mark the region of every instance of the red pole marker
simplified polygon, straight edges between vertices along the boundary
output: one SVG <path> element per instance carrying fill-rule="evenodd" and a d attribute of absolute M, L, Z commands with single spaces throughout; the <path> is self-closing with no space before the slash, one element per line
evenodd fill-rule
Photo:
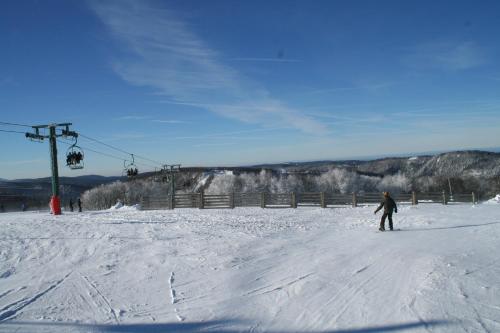
<path fill-rule="evenodd" d="M 60 200 L 58 196 L 52 196 L 51 199 L 50 203 L 51 213 L 55 215 L 61 215 L 61 211 Z"/>

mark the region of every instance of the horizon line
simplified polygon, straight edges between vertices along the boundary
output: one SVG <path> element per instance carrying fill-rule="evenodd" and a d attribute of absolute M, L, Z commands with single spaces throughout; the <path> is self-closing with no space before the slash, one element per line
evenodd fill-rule
<path fill-rule="evenodd" d="M 243 165 L 190 165 L 183 168 L 222 168 L 220 169 L 229 168 L 255 168 L 275 165 L 300 163 L 302 164 L 324 162 L 337 162 L 360 161 L 372 161 L 390 158 L 401 158 L 416 157 L 433 156 L 441 154 L 459 152 L 475 152 L 500 153 L 500 147 L 488 147 L 484 148 L 476 148 L 447 150 L 440 150 L 419 152 L 407 153 L 398 153 L 378 155 L 371 155 L 357 156 L 335 159 L 301 160 L 274 162 L 268 162 Z M 95 176 L 93 177 L 118 178 L 124 178 L 124 176 L 114 175 L 107 176 L 96 174 L 87 174 L 89 175 L 71 176 L 62 176 L 59 178 L 78 178 Z M 50 175 L 46 176 L 33 178 L 17 178 L 13 179 L 5 178 L 0 178 L 0 181 L 19 181 L 41 179 L 52 177 Z M 156 171 L 146 171 L 145 173 L 153 173 Z"/>

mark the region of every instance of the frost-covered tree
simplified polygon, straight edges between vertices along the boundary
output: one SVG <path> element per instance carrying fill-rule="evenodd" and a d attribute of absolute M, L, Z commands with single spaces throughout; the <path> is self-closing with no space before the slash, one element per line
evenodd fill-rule
<path fill-rule="evenodd" d="M 231 173 L 223 173 L 225 174 L 218 175 L 213 178 L 208 188 L 205 192 L 208 194 L 225 194 L 233 192 L 237 192 L 236 190 L 237 180 L 238 176 L 236 176 Z"/>
<path fill-rule="evenodd" d="M 125 182 L 117 181 L 113 183 L 99 186 L 84 192 L 81 197 L 81 199 L 85 209 L 94 210 L 108 209 L 119 201 L 127 205 L 139 204 L 144 197 L 154 197 L 165 196 L 168 192 L 168 185 L 163 183 L 155 182 L 151 180 L 138 180 L 130 182 Z"/>
<path fill-rule="evenodd" d="M 396 193 L 403 192 L 408 192 L 411 188 L 411 183 L 406 176 L 400 173 L 394 175 L 390 175 L 383 177 L 377 185 L 377 189 L 380 191 L 387 191 Z"/>

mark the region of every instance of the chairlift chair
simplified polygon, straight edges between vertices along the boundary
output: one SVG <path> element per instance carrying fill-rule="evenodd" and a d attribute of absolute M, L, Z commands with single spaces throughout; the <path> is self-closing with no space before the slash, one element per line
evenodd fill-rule
<path fill-rule="evenodd" d="M 130 161 L 124 160 L 124 169 L 122 175 L 125 176 L 126 176 L 131 179 L 136 177 L 138 174 L 138 169 L 134 162 L 134 156 L 135 155 L 131 154 L 132 160 Z"/>
<path fill-rule="evenodd" d="M 75 143 L 71 145 L 68 149 L 66 153 L 66 162 L 68 167 L 73 170 L 79 169 L 83 169 L 84 167 L 84 153 L 82 148 L 77 145 L 77 142 L 75 138 Z"/>

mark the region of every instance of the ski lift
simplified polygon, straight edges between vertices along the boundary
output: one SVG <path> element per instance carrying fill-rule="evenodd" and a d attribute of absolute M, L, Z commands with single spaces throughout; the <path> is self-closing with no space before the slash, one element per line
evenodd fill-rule
<path fill-rule="evenodd" d="M 156 182 L 163 182 L 163 178 L 165 177 L 165 173 L 164 169 L 155 168 L 154 174 L 153 177 L 153 181 Z"/>
<path fill-rule="evenodd" d="M 124 165 L 123 176 L 127 176 L 129 178 L 135 178 L 138 174 L 138 169 L 134 162 L 134 156 L 135 155 L 131 154 L 132 159 L 131 162 L 124 160 Z"/>
<path fill-rule="evenodd" d="M 75 142 L 69 147 L 66 153 L 66 162 L 68 167 L 73 170 L 79 169 L 83 169 L 84 167 L 83 158 L 84 160 L 84 154 L 82 148 L 77 145 L 77 138 L 75 138 Z"/>
<path fill-rule="evenodd" d="M 163 165 L 163 166 L 160 172 L 161 180 L 161 182 L 166 183 L 170 183 L 174 177 L 173 176 L 174 173 L 178 173 L 180 170 L 180 164 L 175 164 L 177 165 Z"/>

